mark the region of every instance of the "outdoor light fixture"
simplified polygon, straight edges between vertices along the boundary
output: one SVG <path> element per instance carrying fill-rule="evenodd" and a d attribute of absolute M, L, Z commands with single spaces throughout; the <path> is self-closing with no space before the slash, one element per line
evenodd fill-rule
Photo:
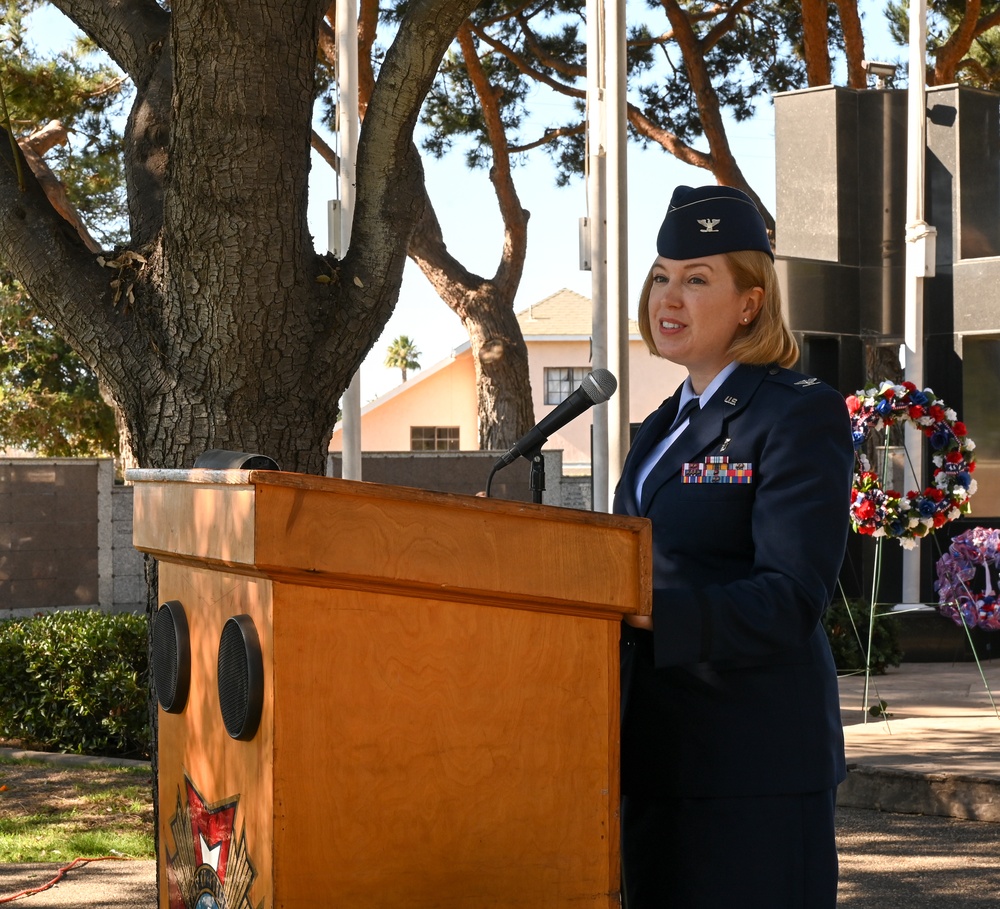
<path fill-rule="evenodd" d="M 194 467 L 198 469 L 226 469 L 249 470 L 279 470 L 278 464 L 272 459 L 266 455 L 219 449 L 208 449 L 196 459 Z"/>
<path fill-rule="evenodd" d="M 865 60 L 861 62 L 867 74 L 876 78 L 876 89 L 883 89 L 887 87 L 887 80 L 892 80 L 895 76 L 897 69 L 897 64 L 882 62 Z"/>

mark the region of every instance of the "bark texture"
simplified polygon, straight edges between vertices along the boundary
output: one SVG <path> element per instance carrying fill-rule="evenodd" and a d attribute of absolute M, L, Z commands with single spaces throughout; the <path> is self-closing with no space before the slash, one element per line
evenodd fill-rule
<path fill-rule="evenodd" d="M 141 466 L 187 468 L 208 447 L 268 453 L 286 469 L 321 473 L 339 399 L 354 371 L 381 332 L 397 300 L 409 237 L 423 209 L 422 177 L 411 138 L 420 105 L 444 52 L 476 0 L 414 0 L 371 93 L 359 146 L 356 216 L 351 250 L 342 263 L 316 253 L 305 221 L 316 57 L 326 0 L 190 0 L 167 11 L 151 0 L 60 0 L 55 4 L 107 51 L 135 82 L 137 96 L 126 126 L 126 172 L 131 238 L 127 248 L 95 254 L 61 216 L 23 161 L 17 170 L 7 141 L 0 143 L 8 167 L 0 167 L 0 254 L 29 290 L 42 315 L 54 323 L 94 370 L 120 410 L 130 456 Z"/>

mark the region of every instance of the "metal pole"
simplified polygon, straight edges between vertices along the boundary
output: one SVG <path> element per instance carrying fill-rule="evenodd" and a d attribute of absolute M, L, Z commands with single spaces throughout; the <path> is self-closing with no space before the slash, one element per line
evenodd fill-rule
<path fill-rule="evenodd" d="M 356 171 L 356 154 L 359 128 L 358 119 L 358 74 L 357 0 L 337 0 L 336 14 L 338 103 L 338 128 L 340 140 L 340 161 L 339 184 L 340 189 L 341 249 L 336 252 L 341 258 L 350 245 L 355 199 Z M 361 382 L 359 370 L 354 376 L 342 399 L 343 426 L 342 477 L 359 481 L 362 477 L 361 410 Z"/>
<path fill-rule="evenodd" d="M 626 37 L 625 0 L 609 0 L 614 11 L 607 16 L 606 57 L 608 86 L 606 94 L 607 106 L 607 246 L 608 316 L 607 367 L 618 380 L 617 392 L 608 402 L 608 429 L 607 504 L 613 500 L 614 489 L 622 470 L 629 443 L 628 320 L 627 149 Z"/>
<path fill-rule="evenodd" d="M 591 365 L 595 368 L 607 368 L 608 350 L 607 325 L 607 255 L 606 164 L 605 43 L 604 0 L 587 0 L 587 115 L 588 211 L 590 231 L 590 253 L 592 284 L 592 336 Z M 609 511 L 608 426 L 607 405 L 598 405 L 593 410 L 592 437 L 592 465 L 593 511 Z"/>
<path fill-rule="evenodd" d="M 926 82 L 926 0 L 910 0 L 908 117 L 907 122 L 907 174 L 904 324 L 905 376 L 921 390 L 924 386 L 924 279 L 934 275 L 936 230 L 925 222 Z M 902 597 L 904 603 L 920 603 L 920 546 L 904 551 Z M 905 428 L 905 444 L 909 463 L 914 471 L 918 488 L 924 483 L 923 435 L 908 423 Z"/>

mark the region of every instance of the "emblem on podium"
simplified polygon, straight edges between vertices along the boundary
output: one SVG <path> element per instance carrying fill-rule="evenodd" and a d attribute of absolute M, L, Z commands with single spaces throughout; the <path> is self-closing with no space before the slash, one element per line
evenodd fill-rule
<path fill-rule="evenodd" d="M 176 850 L 167 853 L 167 872 L 170 909 L 259 909 L 251 904 L 249 892 L 257 875 L 246 847 L 245 827 L 237 838 L 233 827 L 240 796 L 227 798 L 214 805 L 208 804 L 185 774 L 185 793 L 183 799 L 179 787 L 175 813 L 170 823 Z"/>

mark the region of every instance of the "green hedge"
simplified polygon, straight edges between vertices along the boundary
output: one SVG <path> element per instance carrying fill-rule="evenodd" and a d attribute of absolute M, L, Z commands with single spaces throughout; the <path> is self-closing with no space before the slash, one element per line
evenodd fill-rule
<path fill-rule="evenodd" d="M 109 614 L 90 610 L 61 612 L 25 619 L 0 621 L 0 736 L 21 741 L 28 747 L 105 756 L 148 757 L 150 738 L 147 702 L 148 672 L 146 617 L 141 615 Z"/>
<path fill-rule="evenodd" d="M 842 599 L 833 603 L 825 613 L 823 621 L 830 643 L 837 669 L 841 672 L 856 672 L 865 670 L 865 651 L 868 646 L 868 638 L 871 615 L 870 605 L 862 601 L 846 601 Z M 889 666 L 899 667 L 903 656 L 898 640 L 898 616 L 879 615 L 877 609 L 871 645 L 871 671 L 882 675 Z"/>
<path fill-rule="evenodd" d="M 32 618 L 0 621 L 0 737 L 22 741 L 29 747 L 106 756 L 149 757 L 150 737 L 147 697 L 148 682 L 147 623 L 145 616 L 84 611 L 65 611 Z M 866 603 L 840 601 L 828 608 L 823 620 L 839 672 L 864 670 L 870 611 Z M 877 616 L 872 643 L 872 671 L 882 673 L 889 666 L 899 666 L 903 655 L 898 645 L 896 617 Z"/>

